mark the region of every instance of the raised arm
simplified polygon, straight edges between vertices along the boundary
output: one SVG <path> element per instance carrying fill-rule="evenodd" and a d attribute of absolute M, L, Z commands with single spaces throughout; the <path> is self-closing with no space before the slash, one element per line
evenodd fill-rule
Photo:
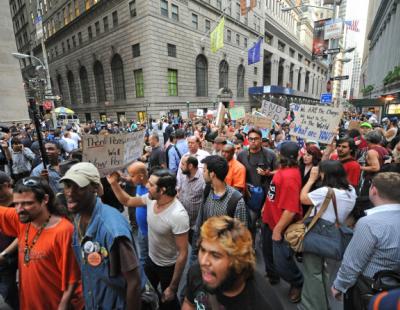
<path fill-rule="evenodd" d="M 113 172 L 112 174 L 107 176 L 107 180 L 109 183 L 113 191 L 119 202 L 125 206 L 130 207 L 135 207 L 142 206 L 146 204 L 145 200 L 141 197 L 133 197 L 126 193 L 121 187 L 119 183 L 120 176 L 117 172 Z"/>

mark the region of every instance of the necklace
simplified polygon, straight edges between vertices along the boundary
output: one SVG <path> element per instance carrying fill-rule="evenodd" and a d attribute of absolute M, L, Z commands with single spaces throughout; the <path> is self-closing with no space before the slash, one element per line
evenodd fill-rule
<path fill-rule="evenodd" d="M 36 233 L 34 237 L 30 246 L 29 247 L 28 241 L 28 237 L 31 224 L 30 222 L 28 225 L 28 227 L 25 234 L 25 238 L 24 257 L 24 263 L 27 264 L 30 262 L 30 253 L 32 249 L 36 243 L 42 232 L 49 222 L 51 217 L 51 213 L 45 223 L 43 223 L 39 230 Z"/>

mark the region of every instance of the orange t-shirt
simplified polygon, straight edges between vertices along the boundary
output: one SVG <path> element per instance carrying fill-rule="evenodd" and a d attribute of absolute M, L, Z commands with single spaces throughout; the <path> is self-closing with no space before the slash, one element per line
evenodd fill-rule
<path fill-rule="evenodd" d="M 225 183 L 230 186 L 243 190 L 245 189 L 246 179 L 246 170 L 245 166 L 235 159 L 233 159 L 227 163 L 229 168 L 228 173 L 225 179 Z"/>
<path fill-rule="evenodd" d="M 18 247 L 19 251 L 18 258 L 19 271 L 20 299 L 20 310 L 29 309 L 42 310 L 57 309 L 62 297 L 63 293 L 68 287 L 69 284 L 80 282 L 80 270 L 72 249 L 72 245 L 73 225 L 63 217 L 59 223 L 54 226 L 44 229 L 30 252 L 30 263 L 24 264 L 25 233 L 29 225 L 21 223 L 14 208 L 8 208 L 0 207 L 0 230 L 7 235 L 18 238 Z M 73 302 L 77 309 L 83 309 L 83 299 L 81 293 L 82 291 L 80 283 L 74 295 Z M 31 245 L 37 229 L 31 224 L 28 236 L 28 244 Z"/>

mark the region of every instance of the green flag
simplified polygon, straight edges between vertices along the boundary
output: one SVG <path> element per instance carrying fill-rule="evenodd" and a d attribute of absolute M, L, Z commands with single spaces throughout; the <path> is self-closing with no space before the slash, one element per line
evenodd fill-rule
<path fill-rule="evenodd" d="M 224 46 L 224 25 L 225 21 L 224 17 L 223 17 L 215 29 L 212 31 L 210 36 L 211 40 L 211 51 L 214 53 Z"/>

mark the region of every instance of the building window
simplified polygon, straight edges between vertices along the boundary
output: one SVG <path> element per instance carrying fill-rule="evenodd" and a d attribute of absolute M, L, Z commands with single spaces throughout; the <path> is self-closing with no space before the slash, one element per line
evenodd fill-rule
<path fill-rule="evenodd" d="M 171 44 L 167 44 L 168 56 L 171 57 L 175 57 L 176 59 L 176 45 Z"/>
<path fill-rule="evenodd" d="M 229 67 L 228 63 L 224 60 L 222 60 L 219 65 L 219 88 L 228 88 L 228 79 Z"/>
<path fill-rule="evenodd" d="M 106 16 L 103 18 L 103 22 L 104 32 L 108 32 L 109 28 L 108 20 L 108 16 Z"/>
<path fill-rule="evenodd" d="M 196 60 L 196 96 L 208 96 L 208 65 L 206 57 L 203 55 L 199 55 Z"/>
<path fill-rule="evenodd" d="M 72 5 L 70 4 L 72 3 L 68 4 L 69 18 L 69 19 L 71 22 L 74 18 L 74 11 Z"/>
<path fill-rule="evenodd" d="M 88 28 L 88 36 L 89 40 L 92 40 L 93 36 L 92 33 L 92 29 L 90 25 Z"/>
<path fill-rule="evenodd" d="M 290 57 L 294 58 L 295 56 L 295 50 L 291 48 L 289 48 L 289 53 Z"/>
<path fill-rule="evenodd" d="M 248 46 L 248 39 L 246 38 L 244 38 L 244 47 L 247 48 Z"/>
<path fill-rule="evenodd" d="M 245 73 L 245 69 L 243 65 L 242 64 L 238 66 L 237 75 L 237 97 L 244 97 L 244 87 Z"/>
<path fill-rule="evenodd" d="M 106 91 L 104 73 L 103 67 L 100 61 L 96 61 L 93 68 L 94 73 L 96 92 L 97 100 L 100 104 L 106 101 Z"/>
<path fill-rule="evenodd" d="M 273 36 L 267 33 L 265 33 L 264 42 L 270 45 L 272 45 Z"/>
<path fill-rule="evenodd" d="M 168 95 L 171 96 L 178 96 L 178 71 L 173 69 L 168 69 Z"/>
<path fill-rule="evenodd" d="M 69 90 L 70 100 L 70 104 L 72 105 L 77 103 L 76 89 L 75 84 L 74 77 L 72 71 L 68 71 L 67 76 Z"/>
<path fill-rule="evenodd" d="M 206 18 L 205 23 L 205 31 L 206 33 L 210 32 L 211 27 L 211 23 L 209 19 L 208 21 Z"/>
<path fill-rule="evenodd" d="M 178 21 L 179 21 L 179 7 L 176 5 L 172 4 L 171 11 L 171 16 L 173 20 Z"/>
<path fill-rule="evenodd" d="M 75 36 L 72 36 L 72 44 L 75 49 L 76 46 L 76 40 Z"/>
<path fill-rule="evenodd" d="M 96 35 L 97 37 L 100 33 L 100 24 L 98 20 L 96 23 L 95 21 L 95 29 Z"/>
<path fill-rule="evenodd" d="M 138 43 L 133 45 L 132 46 L 132 52 L 133 58 L 139 57 L 140 55 L 140 43 Z"/>
<path fill-rule="evenodd" d="M 64 55 L 65 51 L 65 46 L 64 42 L 61 43 L 62 48 L 62 52 Z"/>
<path fill-rule="evenodd" d="M 63 95 L 63 82 L 62 77 L 59 73 L 57 77 L 57 81 L 59 94 L 64 100 Z"/>
<path fill-rule="evenodd" d="M 117 27 L 118 25 L 118 13 L 119 12 L 115 11 L 112 13 L 113 27 Z"/>
<path fill-rule="evenodd" d="M 217 8 L 220 10 L 222 10 L 222 0 L 217 0 Z"/>
<path fill-rule="evenodd" d="M 161 5 L 160 7 L 161 11 L 161 15 L 167 17 L 169 16 L 168 11 L 168 1 L 166 0 L 161 0 L 160 5 Z"/>
<path fill-rule="evenodd" d="M 69 52 L 70 50 L 70 40 L 68 39 L 66 40 L 67 44 L 67 48 Z"/>
<path fill-rule="evenodd" d="M 80 32 L 78 32 L 78 44 L 81 45 L 83 43 L 82 38 L 82 33 Z"/>
<path fill-rule="evenodd" d="M 114 96 L 115 101 L 121 100 L 125 100 L 126 98 L 125 83 L 124 79 L 123 64 L 122 60 L 119 54 L 115 54 L 111 62 L 111 66 L 112 76 L 113 82 Z"/>
<path fill-rule="evenodd" d="M 198 16 L 196 14 L 192 14 L 192 26 L 194 29 L 198 29 Z"/>
<path fill-rule="evenodd" d="M 302 62 L 303 56 L 300 54 L 298 54 L 298 61 L 301 62 Z"/>
<path fill-rule="evenodd" d="M 236 15 L 236 19 L 240 20 L 241 9 L 240 8 L 240 3 L 236 3 L 236 13 L 235 11 Z"/>
<path fill-rule="evenodd" d="M 141 69 L 139 69 L 134 71 L 135 85 L 136 96 L 137 98 L 142 97 L 144 97 L 144 87 L 143 70 Z"/>
<path fill-rule="evenodd" d="M 254 67 L 254 75 L 257 75 L 258 73 L 258 68 L 256 67 Z"/>
<path fill-rule="evenodd" d="M 230 42 L 231 42 L 231 30 L 228 29 L 227 32 L 227 41 Z"/>
<path fill-rule="evenodd" d="M 74 0 L 74 4 L 75 14 L 76 17 L 80 15 L 79 2 L 78 0 Z"/>
<path fill-rule="evenodd" d="M 253 87 L 256 87 L 257 85 L 257 81 L 253 81 Z"/>
<path fill-rule="evenodd" d="M 85 0 L 85 9 L 88 10 L 90 9 L 90 6 L 91 0 Z"/>
<path fill-rule="evenodd" d="M 283 52 L 285 51 L 285 44 L 280 41 L 278 41 L 278 50 L 279 50 Z"/>
<path fill-rule="evenodd" d="M 137 16 L 136 5 L 136 0 L 131 1 L 129 3 L 129 7 L 130 15 L 131 17 L 135 17 Z"/>
<path fill-rule="evenodd" d="M 240 35 L 238 34 L 236 34 L 236 43 L 239 47 L 240 43 Z"/>
<path fill-rule="evenodd" d="M 82 95 L 82 100 L 84 104 L 89 103 L 90 105 L 90 89 L 87 71 L 85 67 L 83 66 L 82 65 L 79 72 L 80 80 Z"/>

